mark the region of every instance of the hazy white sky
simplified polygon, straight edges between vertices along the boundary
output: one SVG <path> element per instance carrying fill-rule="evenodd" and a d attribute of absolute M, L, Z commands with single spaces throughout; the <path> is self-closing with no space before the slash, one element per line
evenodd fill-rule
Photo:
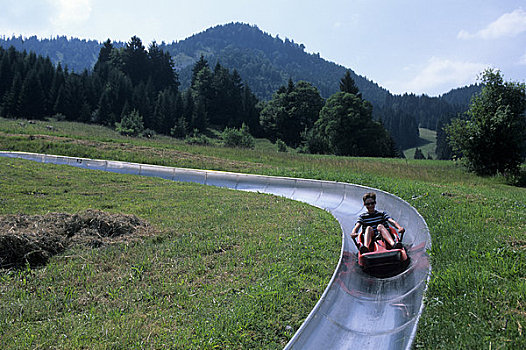
<path fill-rule="evenodd" d="M 242 22 L 256 25 L 265 32 L 283 39 L 288 38 L 306 46 L 306 52 L 319 53 L 321 57 L 349 68 L 397 94 L 406 92 L 423 93 L 433 96 L 445 93 L 451 89 L 476 82 L 478 74 L 487 67 L 499 68 L 506 80 L 526 82 L 526 0 L 266 0 L 151 0 L 145 1 L 123 0 L 0 0 L 0 35 L 36 35 L 43 38 L 59 35 L 103 41 L 107 39 L 127 41 L 135 34 L 147 45 L 153 40 L 167 42 L 178 41 L 216 25 L 232 22 Z"/>

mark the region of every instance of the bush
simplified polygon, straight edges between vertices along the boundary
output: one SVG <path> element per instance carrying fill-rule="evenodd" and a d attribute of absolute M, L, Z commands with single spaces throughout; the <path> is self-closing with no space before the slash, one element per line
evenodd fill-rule
<path fill-rule="evenodd" d="M 132 136 L 136 136 L 140 134 L 144 131 L 143 117 L 139 113 L 135 108 L 133 111 L 123 117 L 120 123 L 115 123 L 116 129 L 119 132 L 123 135 Z"/>
<path fill-rule="evenodd" d="M 185 119 L 181 117 L 176 122 L 174 126 L 171 130 L 170 132 L 172 136 L 178 138 L 182 138 L 186 136 L 187 135 L 187 131 L 189 127 L 188 124 Z"/>
<path fill-rule="evenodd" d="M 55 114 L 51 117 L 57 121 L 62 121 L 66 120 L 66 116 L 64 114 L 60 113 L 57 113 Z"/>
<path fill-rule="evenodd" d="M 250 134 L 247 125 L 243 123 L 241 129 L 229 128 L 228 127 L 222 132 L 221 136 L 223 140 L 225 146 L 229 147 L 233 147 L 248 148 L 252 149 L 255 147 L 255 143 L 254 138 Z"/>
<path fill-rule="evenodd" d="M 202 134 L 200 134 L 198 130 L 194 129 L 192 136 L 186 136 L 185 139 L 185 143 L 192 145 L 207 145 L 211 144 L 210 139 L 206 136 Z"/>
<path fill-rule="evenodd" d="M 287 152 L 287 147 L 285 143 L 285 142 L 280 139 L 277 139 L 276 144 L 279 153 L 280 152 Z"/>
<path fill-rule="evenodd" d="M 141 132 L 141 136 L 147 138 L 153 138 L 157 134 L 154 130 L 148 129 L 146 129 Z"/>
<path fill-rule="evenodd" d="M 523 166 L 521 170 L 520 168 L 516 173 L 508 174 L 507 173 L 506 180 L 507 184 L 514 186 L 521 187 L 525 187 L 526 189 L 526 166 Z"/>

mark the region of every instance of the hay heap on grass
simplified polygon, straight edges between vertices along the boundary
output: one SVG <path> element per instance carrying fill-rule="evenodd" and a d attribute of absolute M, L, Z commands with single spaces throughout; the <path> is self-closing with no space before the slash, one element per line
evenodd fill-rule
<path fill-rule="evenodd" d="M 0 268 L 7 268 L 21 266 L 28 264 L 32 266 L 45 264 L 50 257 L 63 251 L 73 244 L 81 244 L 91 247 L 98 247 L 104 244 L 132 240 L 148 235 L 151 227 L 148 223 L 133 215 L 119 214 L 112 214 L 95 210 L 90 210 L 77 214 L 53 213 L 42 215 L 10 215 L 0 216 Z"/>

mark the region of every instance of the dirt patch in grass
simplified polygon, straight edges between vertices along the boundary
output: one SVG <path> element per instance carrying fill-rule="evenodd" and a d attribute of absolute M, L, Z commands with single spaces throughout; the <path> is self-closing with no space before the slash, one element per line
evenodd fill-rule
<path fill-rule="evenodd" d="M 148 222 L 144 221 L 133 215 L 121 214 L 112 214 L 95 210 L 89 210 L 77 214 L 51 213 L 43 215 L 27 215 L 21 214 L 0 216 L 0 268 L 10 268 L 29 264 L 33 266 L 45 264 L 50 257 L 63 251 L 72 245 L 79 244 L 95 248 L 107 244 L 140 239 L 151 234 L 152 228 Z"/>

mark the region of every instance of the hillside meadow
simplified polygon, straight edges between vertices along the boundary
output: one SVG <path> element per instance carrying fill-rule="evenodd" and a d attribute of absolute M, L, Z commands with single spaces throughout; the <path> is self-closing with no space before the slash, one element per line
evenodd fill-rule
<path fill-rule="evenodd" d="M 435 154 L 436 146 L 436 139 L 437 135 L 436 131 L 428 129 L 423 128 L 419 128 L 420 141 L 417 147 L 410 148 L 403 151 L 405 157 L 409 159 L 414 159 L 416 148 L 420 149 L 426 158 L 433 157 L 431 158 L 436 159 L 436 152 Z"/>
<path fill-rule="evenodd" d="M 0 273 L 0 339 L 11 348 L 139 348 L 282 348 L 304 319 L 323 291 L 337 263 L 341 240 L 338 224 L 327 212 L 277 197 L 139 177 L 87 171 L 80 169 L 0 158 L 0 215 L 15 214 L 75 213 L 88 209 L 135 215 L 150 223 L 153 229 L 146 236 L 92 247 L 73 245 L 51 258 L 45 265 L 3 269 Z M 108 128 L 56 121 L 34 122 L 0 119 L 0 149 L 26 151 L 184 167 L 333 180 L 372 186 L 400 196 L 416 208 L 427 221 L 433 241 L 430 252 L 432 272 L 414 347 L 427 349 L 474 348 L 509 349 L 526 348 L 526 189 L 507 185 L 502 177 L 482 178 L 468 173 L 458 164 L 448 161 L 334 157 L 281 153 L 269 141 L 258 140 L 255 150 L 188 145 L 179 140 L 162 137 L 148 139 L 123 137 Z"/>

